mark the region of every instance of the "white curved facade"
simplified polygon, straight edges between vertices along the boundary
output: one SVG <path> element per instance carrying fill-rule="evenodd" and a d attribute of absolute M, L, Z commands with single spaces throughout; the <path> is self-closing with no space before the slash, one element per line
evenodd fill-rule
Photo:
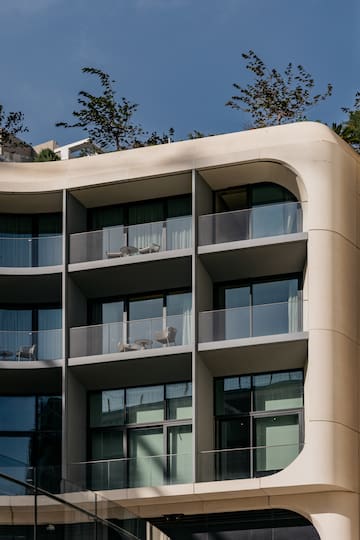
<path fill-rule="evenodd" d="M 63 213 L 62 264 L 36 267 L 0 267 L 0 284 L 3 304 L 52 300 L 62 304 L 62 357 L 25 362 L 0 359 L 0 394 L 61 393 L 63 400 L 63 475 L 75 474 L 71 464 L 88 461 L 87 396 L 90 391 L 192 381 L 193 394 L 191 482 L 172 485 L 159 485 L 106 490 L 106 497 L 117 501 L 142 517 L 149 518 L 171 514 L 205 514 L 278 508 L 294 511 L 311 520 L 322 540 L 354 540 L 359 538 L 359 369 L 359 223 L 360 157 L 325 126 L 308 122 L 223 135 L 60 162 L 20 164 L 0 163 L 0 214 Z M 278 473 L 247 478 L 203 481 L 201 455 L 217 448 L 214 429 L 214 382 L 216 378 L 285 371 L 304 370 L 304 399 L 301 450 L 295 459 Z M 86 302 L 93 298 L 158 291 L 162 289 L 187 289 L 192 295 L 191 337 L 185 342 L 154 348 L 146 342 L 135 350 L 117 347 L 100 352 L 72 353 L 70 328 L 88 326 Z M 171 249 L 141 247 L 133 258 L 125 251 L 114 256 L 104 247 L 102 256 L 71 262 L 70 235 L 87 232 L 86 209 L 184 195 L 192 194 L 191 243 Z M 302 324 L 285 332 L 242 336 L 235 339 L 201 339 L 199 313 L 214 310 L 213 287 L 218 283 L 295 274 L 302 277 Z M 302 205 L 302 229 L 295 232 L 202 245 L 199 216 L 213 214 L 213 194 L 219 190 L 267 182 L 284 186 Z M 81 341 L 74 349 L 81 351 Z"/>

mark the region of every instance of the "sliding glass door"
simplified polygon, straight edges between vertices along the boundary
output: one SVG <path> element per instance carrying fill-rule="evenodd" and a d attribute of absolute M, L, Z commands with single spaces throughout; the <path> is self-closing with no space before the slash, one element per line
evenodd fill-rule
<path fill-rule="evenodd" d="M 301 326 L 299 291 L 299 278 L 290 278 L 286 279 L 237 285 L 233 284 L 219 286 L 219 298 L 220 308 L 226 308 L 215 312 L 214 325 L 214 331 L 217 339 L 234 339 L 255 336 L 260 336 L 293 332 L 299 331 Z"/>
<path fill-rule="evenodd" d="M 254 423 L 256 453 L 255 458 L 255 476 L 263 476 L 281 470 L 288 466 L 296 457 L 299 453 L 300 449 L 300 441 L 299 418 L 299 414 L 287 414 L 285 415 L 274 415 L 266 417 L 255 418 Z"/>
<path fill-rule="evenodd" d="M 164 470 L 165 461 L 164 452 L 163 429 L 160 427 L 142 428 L 129 430 L 128 434 L 129 454 L 129 487 L 150 486 L 162 485 L 164 482 L 165 468 Z"/>
<path fill-rule="evenodd" d="M 172 484 L 187 483 L 192 481 L 192 425 L 168 426 L 168 463 L 167 472 L 168 482 Z"/>

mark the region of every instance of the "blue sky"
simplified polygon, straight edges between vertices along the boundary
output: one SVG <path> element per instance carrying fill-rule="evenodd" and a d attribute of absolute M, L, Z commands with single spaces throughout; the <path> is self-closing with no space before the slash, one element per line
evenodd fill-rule
<path fill-rule="evenodd" d="M 177 139 L 185 138 L 195 128 L 208 133 L 222 133 L 244 129 L 250 120 L 245 114 L 226 108 L 223 104 L 232 96 L 232 83 L 249 81 L 240 53 L 252 49 L 271 67 L 284 68 L 287 63 L 302 64 L 315 78 L 319 91 L 323 91 L 329 81 L 334 85 L 333 97 L 310 112 L 309 118 L 329 122 L 343 120 L 342 106 L 352 105 L 355 92 L 360 89 L 360 0 L 303 0 L 299 2 L 290 0 L 0 0 L 0 20 L 1 74 L 0 101 L 7 110 L 23 110 L 30 132 L 26 138 L 34 144 L 53 138 L 62 144 L 82 138 L 84 132 L 54 127 L 55 121 L 71 121 L 71 113 L 76 107 L 77 92 L 82 89 L 95 90 L 92 78 L 81 73 L 81 66 L 93 66 L 108 72 L 117 82 L 118 94 L 140 104 L 136 119 L 148 130 L 164 131 L 171 126 L 175 128 Z"/>

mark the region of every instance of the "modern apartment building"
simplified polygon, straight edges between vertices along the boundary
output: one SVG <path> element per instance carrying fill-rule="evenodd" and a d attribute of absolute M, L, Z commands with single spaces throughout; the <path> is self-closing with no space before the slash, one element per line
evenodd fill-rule
<path fill-rule="evenodd" d="M 36 482 L 39 487 L 56 494 L 63 477 L 76 486 L 98 493 L 112 503 L 107 518 L 118 521 L 121 507 L 152 524 L 135 531 L 138 538 L 268 540 L 359 540 L 359 286 L 359 225 L 360 157 L 324 125 L 306 122 L 57 162 L 0 163 L 0 469 L 22 482 Z M 0 538 L 32 538 L 23 509 L 28 506 L 26 491 L 11 498 L 0 495 Z M 43 537 L 61 538 L 62 516 L 43 517 Z"/>

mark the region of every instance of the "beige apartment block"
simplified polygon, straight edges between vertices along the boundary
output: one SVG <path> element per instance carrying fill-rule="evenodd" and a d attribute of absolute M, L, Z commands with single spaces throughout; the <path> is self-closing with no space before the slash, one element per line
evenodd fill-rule
<path fill-rule="evenodd" d="M 0 535 L 32 538 L 35 524 L 40 538 L 62 531 L 70 538 L 86 538 L 95 514 L 123 528 L 127 511 L 134 516 L 132 538 L 154 539 L 360 540 L 359 517 L 359 223 L 360 157 L 324 124 L 302 122 L 56 162 L 0 164 L 0 471 L 19 480 L 12 492 L 10 478 L 0 478 Z M 112 529 L 108 538 L 131 538 Z M 43 489 L 36 499 L 30 486 Z"/>

